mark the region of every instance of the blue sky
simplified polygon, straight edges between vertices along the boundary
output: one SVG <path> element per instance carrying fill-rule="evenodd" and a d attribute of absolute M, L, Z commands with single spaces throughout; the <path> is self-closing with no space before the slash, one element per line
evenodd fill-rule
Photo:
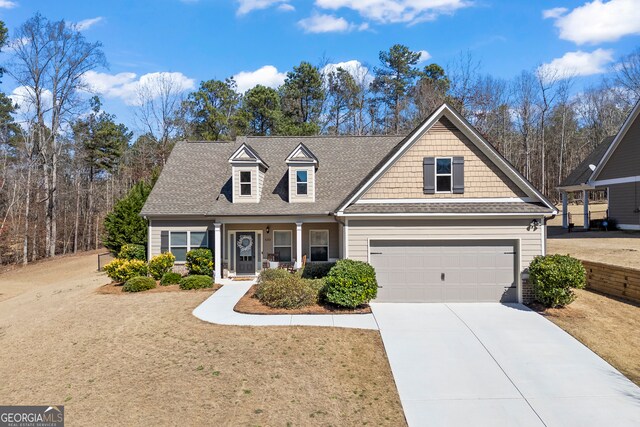
<path fill-rule="evenodd" d="M 614 60 L 640 45 L 640 11 L 636 0 L 520 0 L 178 0 L 94 1 L 0 0 L 0 19 L 4 20 L 10 32 L 38 11 L 52 20 L 64 19 L 79 24 L 88 40 L 102 42 L 110 66 L 91 75 L 89 81 L 105 100 L 105 110 L 117 114 L 119 120 L 134 128 L 132 116 L 136 85 L 150 73 L 173 72 L 185 89 L 194 88 L 202 80 L 237 75 L 242 89 L 257 83 L 276 85 L 283 80 L 285 73 L 302 60 L 318 63 L 323 59 L 333 63 L 356 60 L 370 67 L 378 64 L 378 52 L 396 43 L 402 43 L 417 51 L 425 51 L 426 63 L 435 62 L 444 66 L 463 51 L 469 50 L 481 63 L 483 72 L 502 78 L 511 78 L 523 69 L 532 70 L 543 63 L 578 76 L 575 86 L 580 87 L 598 81 Z M 15 89 L 15 84 L 5 75 L 2 89 L 9 94 Z"/>

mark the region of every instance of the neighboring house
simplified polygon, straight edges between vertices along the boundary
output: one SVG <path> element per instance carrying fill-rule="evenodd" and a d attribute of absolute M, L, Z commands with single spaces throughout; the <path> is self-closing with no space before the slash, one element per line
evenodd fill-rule
<path fill-rule="evenodd" d="M 640 230 L 640 118 L 640 102 L 634 108 L 619 131 L 615 136 L 605 138 L 596 148 L 561 184 L 558 188 L 562 194 L 563 208 L 563 227 L 568 229 L 569 221 L 567 208 L 568 202 L 568 192 L 582 191 L 583 204 L 584 228 L 589 228 L 589 216 L 588 197 L 589 191 L 598 190 L 606 190 L 608 203 L 608 217 L 616 220 L 619 228 L 629 230 Z"/>
<path fill-rule="evenodd" d="M 305 255 L 307 262 L 330 262 L 344 257 L 369 262 L 375 267 L 380 288 L 377 301 L 527 301 L 531 289 L 523 289 L 523 275 L 534 256 L 545 254 L 546 218 L 556 214 L 555 207 L 510 165 L 466 120 L 445 103 L 407 136 L 242 137 L 233 142 L 178 142 L 141 213 L 149 219 L 149 257 L 170 250 L 181 263 L 190 248 L 205 246 L 214 250 L 216 280 L 225 275 L 253 275 L 266 266 L 268 258 L 300 266 Z"/>

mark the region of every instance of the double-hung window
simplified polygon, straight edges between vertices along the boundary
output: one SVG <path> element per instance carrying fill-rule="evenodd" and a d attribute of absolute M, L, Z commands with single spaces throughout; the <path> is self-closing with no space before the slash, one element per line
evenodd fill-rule
<path fill-rule="evenodd" d="M 435 172 L 436 178 L 436 193 L 450 193 L 452 190 L 452 158 L 448 157 L 446 158 L 436 158 Z"/>
<path fill-rule="evenodd" d="M 296 195 L 308 195 L 308 172 L 304 170 L 300 170 L 296 172 Z"/>
<path fill-rule="evenodd" d="M 252 192 L 252 175 L 251 171 L 240 171 L 240 194 L 243 196 L 251 196 Z"/>
<path fill-rule="evenodd" d="M 278 261 L 283 262 L 291 262 L 292 258 L 292 231 L 288 230 L 276 230 L 273 232 L 274 246 L 274 252 L 278 257 Z"/>
<path fill-rule="evenodd" d="M 310 230 L 310 261 L 329 261 L 329 230 Z"/>
<path fill-rule="evenodd" d="M 185 262 L 187 252 L 196 248 L 207 247 L 208 242 L 206 231 L 183 231 L 177 232 L 171 231 L 169 237 L 169 250 L 175 257 L 177 262 Z"/>

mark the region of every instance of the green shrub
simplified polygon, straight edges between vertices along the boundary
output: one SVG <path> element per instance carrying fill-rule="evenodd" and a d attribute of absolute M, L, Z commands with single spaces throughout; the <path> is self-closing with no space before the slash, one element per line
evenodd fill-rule
<path fill-rule="evenodd" d="M 260 273 L 257 280 L 257 284 L 259 285 L 265 282 L 285 278 L 293 274 L 285 269 L 274 269 L 268 268 L 270 269 L 263 269 Z"/>
<path fill-rule="evenodd" d="M 170 272 L 166 272 L 162 277 L 160 281 L 160 285 L 165 286 L 170 285 L 179 284 L 182 277 L 179 273 Z"/>
<path fill-rule="evenodd" d="M 213 259 L 211 249 L 206 248 L 191 249 L 186 255 L 186 266 L 189 275 L 200 275 L 213 276 Z"/>
<path fill-rule="evenodd" d="M 317 279 L 326 277 L 331 269 L 336 264 L 333 262 L 318 262 L 314 263 L 306 263 L 302 272 L 302 277 L 310 279 Z"/>
<path fill-rule="evenodd" d="M 572 289 L 574 288 L 581 289 L 586 286 L 586 272 L 583 265 L 579 260 L 567 255 L 549 255 L 545 256 L 537 256 L 531 263 L 529 267 L 530 280 L 533 285 L 534 297 L 537 301 L 548 307 L 563 307 L 575 300 L 576 296 Z"/>
<path fill-rule="evenodd" d="M 324 298 L 329 302 L 336 305 L 344 307 L 354 308 L 368 302 L 377 296 L 377 284 L 374 267 L 364 262 L 346 259 L 337 261 L 335 266 L 331 269 L 325 280 Z"/>
<path fill-rule="evenodd" d="M 123 287 L 123 291 L 128 292 L 136 292 L 145 291 L 156 287 L 156 283 L 154 279 L 149 277 L 136 276 L 138 277 L 133 277 L 126 281 L 125 285 Z"/>
<path fill-rule="evenodd" d="M 125 282 L 131 278 L 139 276 L 146 276 L 148 271 L 147 265 L 144 261 L 135 259 L 131 260 L 127 260 L 116 258 L 104 267 L 108 277 L 109 277 L 114 281 L 120 283 Z"/>
<path fill-rule="evenodd" d="M 257 285 L 255 295 L 261 302 L 269 307 L 291 309 L 298 308 L 318 303 L 320 291 L 323 285 L 323 280 L 312 280 L 304 279 L 298 275 L 289 273 L 284 270 L 286 274 L 269 280 L 263 280 Z"/>
<path fill-rule="evenodd" d="M 123 244 L 118 254 L 118 258 L 127 260 L 131 260 L 135 259 L 145 261 L 146 259 L 146 249 L 144 245 L 134 244 Z"/>
<path fill-rule="evenodd" d="M 174 264 L 175 260 L 175 256 L 169 252 L 166 252 L 155 256 L 150 259 L 149 264 L 149 273 L 154 279 L 159 280 L 163 277 L 163 275 L 171 270 Z"/>
<path fill-rule="evenodd" d="M 203 275 L 190 275 L 180 279 L 179 284 L 180 289 L 187 290 L 207 288 L 211 288 L 213 285 L 213 279 L 211 276 Z"/>
<path fill-rule="evenodd" d="M 104 246 L 110 250 L 113 255 L 117 255 L 120 251 L 122 245 L 129 243 L 146 244 L 148 233 L 148 221 L 140 215 L 141 210 L 147 198 L 151 191 L 153 185 L 142 181 L 134 185 L 127 195 L 118 201 L 115 205 L 112 212 L 107 214 L 104 221 L 104 229 L 103 242 Z"/>

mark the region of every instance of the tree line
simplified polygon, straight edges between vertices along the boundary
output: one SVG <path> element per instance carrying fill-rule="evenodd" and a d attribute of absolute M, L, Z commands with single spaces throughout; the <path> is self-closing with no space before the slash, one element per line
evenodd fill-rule
<path fill-rule="evenodd" d="M 577 78 L 546 67 L 527 70 L 507 81 L 482 72 L 481 64 L 467 51 L 445 66 L 434 63 L 423 65 L 420 53 L 398 44 L 380 52 L 376 66 L 366 66 L 354 61 L 341 65 L 303 61 L 293 67 L 280 87 L 274 88 L 258 85 L 240 94 L 233 78 L 204 80 L 195 91 L 186 94 L 171 73 L 157 73 L 138 87 L 133 120 L 136 129 L 129 129 L 113 115 L 103 110 L 102 101 L 85 82 L 86 73 L 107 65 L 101 43 L 88 41 L 75 26 L 36 14 L 16 29 L 9 41 L 7 28 L 0 21 L 0 45 L 10 57 L 1 70 L 19 84 L 19 99 L 0 93 L 0 264 L 31 262 L 41 258 L 103 247 L 105 217 L 130 190 L 139 206 L 141 185 L 148 189 L 162 169 L 176 140 L 228 141 L 239 135 L 370 135 L 407 133 L 445 101 L 451 103 L 517 168 L 550 198 L 557 199 L 556 185 L 605 137 L 616 132 L 640 93 L 640 49 L 618 60 L 608 77 L 578 92 L 574 86 Z M 123 227 L 112 217 L 107 220 L 107 227 Z"/>

